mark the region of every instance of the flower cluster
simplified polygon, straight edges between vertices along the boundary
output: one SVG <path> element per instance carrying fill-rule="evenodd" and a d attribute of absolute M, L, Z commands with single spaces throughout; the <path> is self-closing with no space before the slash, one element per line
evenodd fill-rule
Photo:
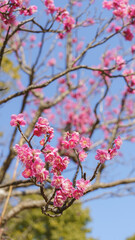
<path fill-rule="evenodd" d="M 70 134 L 69 132 L 66 132 L 64 137 L 61 139 L 60 140 L 61 142 L 60 143 L 62 147 L 68 150 L 75 149 L 78 153 L 79 159 L 81 162 L 84 161 L 87 156 L 87 153 L 83 150 L 85 149 L 89 149 L 92 144 L 92 143 L 89 138 L 83 137 L 83 136 L 81 137 L 79 133 L 74 131 L 74 132 Z"/>
<path fill-rule="evenodd" d="M 89 185 L 89 180 L 87 180 L 81 179 L 76 181 L 76 188 L 74 188 L 72 183 L 69 179 L 65 179 L 63 176 L 59 176 L 55 175 L 54 176 L 52 180 L 51 185 L 55 187 L 55 188 L 59 190 L 56 193 L 54 200 L 54 206 L 59 207 L 61 207 L 63 205 L 67 198 L 71 198 L 72 197 L 76 199 L 79 199 L 84 193 Z"/>
<path fill-rule="evenodd" d="M 35 5 L 28 7 L 25 5 L 24 5 L 22 0 L 13 0 L 7 1 L 9 0 L 4 0 L 4 2 L 3 0 L 1 4 L 0 2 L 0 19 L 6 24 L 14 24 L 14 26 L 16 22 L 16 18 L 14 14 L 17 9 L 21 15 L 22 13 L 24 16 L 28 16 L 29 14 L 29 16 L 33 14 L 37 11 L 37 7 Z"/>
<path fill-rule="evenodd" d="M 53 203 L 55 207 L 62 207 L 66 200 L 69 198 L 79 199 L 84 194 L 87 189 L 89 185 L 90 181 L 83 178 L 79 179 L 78 180 L 74 179 L 74 184 L 67 178 L 62 177 L 62 172 L 66 169 L 69 163 L 69 156 L 61 157 L 59 153 L 58 148 L 55 148 L 47 143 L 52 139 L 53 135 L 53 128 L 50 127 L 48 120 L 42 117 L 40 117 L 35 125 L 32 137 L 31 137 L 29 141 L 26 137 L 25 139 L 29 145 L 25 144 L 21 146 L 17 144 L 15 146 L 15 150 L 17 153 L 18 157 L 25 168 L 22 174 L 24 178 L 29 178 L 33 179 L 36 183 L 42 183 L 49 180 L 52 187 L 55 188 L 54 202 Z M 80 162 L 84 160 L 87 156 L 86 150 L 88 150 L 92 144 L 89 138 L 82 136 L 77 132 L 71 132 L 73 133 L 66 132 L 64 137 L 61 140 L 61 144 L 63 149 L 67 150 L 75 151 L 77 157 Z M 114 142 L 115 146 L 113 149 L 105 150 L 97 150 L 97 154 L 95 158 L 102 163 L 106 160 L 112 159 L 116 154 L 122 143 L 120 136 Z M 23 114 L 15 115 L 15 114 L 11 116 L 11 126 L 17 126 L 23 137 L 24 136 L 20 128 L 21 125 L 25 125 L 26 123 L 23 118 L 24 116 Z M 44 135 L 44 138 L 39 142 L 43 146 L 41 150 L 37 149 L 33 149 L 30 142 L 33 136 L 41 137 L 39 136 Z M 49 177 L 52 177 L 52 180 L 50 181 Z"/>
<path fill-rule="evenodd" d="M 117 150 L 120 149 L 121 143 L 122 145 L 122 141 L 119 135 L 114 141 L 115 146 L 111 149 L 111 148 L 107 150 L 98 149 L 97 152 L 97 156 L 96 154 L 95 159 L 100 161 L 101 165 L 102 164 L 107 160 L 110 160 L 118 154 Z"/>
<path fill-rule="evenodd" d="M 35 178 L 36 182 L 42 183 L 48 180 L 50 172 L 53 177 L 51 182 L 51 186 L 55 188 L 56 192 L 54 198 L 54 206 L 58 207 L 62 207 L 67 198 L 73 198 L 78 199 L 83 195 L 87 188 L 89 184 L 89 180 L 81 179 L 76 181 L 75 187 L 70 180 L 66 178 L 66 179 L 62 176 L 62 172 L 66 169 L 69 163 L 69 158 L 66 156 L 62 158 L 59 154 L 57 149 L 46 143 L 51 140 L 53 136 L 53 129 L 49 125 L 49 123 L 47 119 L 40 117 L 37 122 L 34 128 L 33 136 L 39 136 L 44 135 L 44 139 L 40 140 L 40 144 L 44 146 L 41 150 L 37 149 L 33 149 L 29 141 L 27 139 L 29 146 L 26 144 L 19 146 L 17 143 L 15 146 L 15 150 L 17 153 L 18 157 L 22 163 L 25 168 L 22 174 L 24 178 Z M 80 146 L 82 149 L 90 147 L 91 143 L 89 139 L 85 137 L 80 137 L 79 132 L 74 132 L 70 135 L 67 131 L 63 140 L 63 146 L 67 149 L 72 148 L 70 149 L 76 148 L 80 140 Z M 23 114 L 15 115 L 15 114 L 11 116 L 11 123 L 10 121 L 11 126 L 18 126 L 20 131 L 20 126 L 26 124 L 23 118 L 24 116 Z M 79 153 L 80 160 L 84 160 L 83 153 Z M 47 163 L 48 169 L 45 168 Z"/>
<path fill-rule="evenodd" d="M 47 8 L 47 13 L 50 14 L 56 13 L 56 17 L 55 15 L 56 21 L 57 21 L 63 24 L 65 32 L 69 32 L 73 29 L 75 22 L 74 18 L 71 16 L 69 14 L 67 10 L 59 7 L 55 7 L 54 2 L 53 0 L 45 0 L 45 5 Z M 63 38 L 64 36 L 61 32 L 59 35 L 60 38 Z"/>
<path fill-rule="evenodd" d="M 109 9 L 107 10 L 113 9 L 113 14 L 117 17 L 123 18 L 124 17 L 127 15 L 128 11 L 127 4 L 128 6 L 128 0 L 118 0 L 120 1 L 114 0 L 110 1 L 104 0 L 103 3 L 103 7 Z"/>
<path fill-rule="evenodd" d="M 36 149 L 32 149 L 25 144 L 23 146 L 19 146 L 17 143 L 15 146 L 15 149 L 19 158 L 25 167 L 25 169 L 22 173 L 23 177 L 27 178 L 34 177 L 35 177 L 37 182 L 41 182 L 46 181 L 47 178 L 49 174 L 49 170 L 48 172 L 45 168 L 45 164 L 39 157 L 40 153 L 41 154 L 40 150 Z"/>
<path fill-rule="evenodd" d="M 54 136 L 53 133 L 53 131 L 54 133 L 53 128 L 50 127 L 49 124 L 48 120 L 41 117 L 39 117 L 38 121 L 35 126 L 34 131 L 34 135 L 38 136 L 38 137 L 44 134 L 45 135 L 48 137 L 48 141 L 50 141 L 53 137 Z"/>
<path fill-rule="evenodd" d="M 54 148 L 47 144 L 45 147 L 43 152 L 46 163 L 47 161 L 51 167 L 51 173 L 59 175 L 66 169 L 69 163 L 69 158 L 67 156 L 62 158 L 59 154 L 57 148 Z"/>
<path fill-rule="evenodd" d="M 129 22 L 131 26 L 134 25 L 135 21 L 135 5 L 131 5 L 129 4 L 129 0 L 122 0 L 116 1 L 118 0 L 113 0 L 109 1 L 105 0 L 103 2 L 103 8 L 107 8 L 108 10 L 112 9 L 113 10 L 113 14 L 119 19 L 119 18 L 124 19 Z M 134 36 L 129 25 L 129 27 L 124 30 L 123 32 L 123 36 L 124 36 L 126 40 L 131 41 L 133 41 L 132 40 Z M 120 30 L 122 28 L 118 26 L 118 27 L 119 28 L 115 27 L 116 32 Z"/>
<path fill-rule="evenodd" d="M 10 125 L 13 126 L 21 125 L 24 126 L 26 125 L 26 123 L 24 119 L 24 114 L 20 114 L 16 115 L 14 113 L 11 117 Z"/>

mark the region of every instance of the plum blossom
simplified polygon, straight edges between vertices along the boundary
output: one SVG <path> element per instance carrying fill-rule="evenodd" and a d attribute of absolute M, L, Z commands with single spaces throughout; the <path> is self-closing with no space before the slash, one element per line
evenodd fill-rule
<path fill-rule="evenodd" d="M 82 150 L 82 151 L 79 152 L 79 159 L 82 163 L 84 161 L 87 156 L 87 153 L 86 152 Z"/>
<path fill-rule="evenodd" d="M 123 31 L 123 36 L 124 36 L 126 40 L 131 41 L 132 41 L 132 40 L 134 36 L 131 32 L 132 31 L 128 28 Z"/>
<path fill-rule="evenodd" d="M 64 178 L 65 177 L 61 176 L 54 175 L 52 180 L 51 185 L 55 187 L 56 188 L 61 188 L 62 186 L 63 180 L 64 182 Z"/>
<path fill-rule="evenodd" d="M 82 148 L 90 148 L 91 144 L 92 144 L 89 138 L 83 137 L 81 137 L 80 144 Z"/>
<path fill-rule="evenodd" d="M 20 126 L 25 126 L 26 125 L 26 121 L 24 119 L 24 114 L 17 114 L 19 115 L 12 114 L 11 117 L 10 125 L 13 126 L 22 125 Z"/>
<path fill-rule="evenodd" d="M 114 141 L 116 148 L 116 149 L 120 149 L 120 148 L 122 144 L 122 140 L 120 136 L 118 136 Z"/>
<path fill-rule="evenodd" d="M 47 65 L 52 67 L 53 66 L 57 65 L 56 64 L 56 59 L 55 58 L 51 58 L 48 62 Z"/>
<path fill-rule="evenodd" d="M 84 193 L 88 187 L 90 182 L 89 180 L 86 180 L 82 178 L 82 179 L 76 181 L 76 185 L 78 189 Z"/>
<path fill-rule="evenodd" d="M 83 192 L 78 189 L 74 189 L 73 193 L 72 194 L 73 196 L 76 200 L 81 199 L 79 198 L 83 196 Z"/>
<path fill-rule="evenodd" d="M 35 126 L 34 131 L 34 135 L 38 136 L 38 137 L 42 135 L 42 134 L 46 134 L 49 138 L 48 137 L 49 142 L 53 137 L 54 136 L 53 133 L 53 131 L 54 133 L 53 128 L 50 127 L 49 124 L 48 120 L 45 118 L 39 117 L 38 121 Z"/>
<path fill-rule="evenodd" d="M 103 164 L 106 160 L 110 160 L 110 155 L 107 150 L 98 149 L 97 152 L 97 156 L 96 154 L 95 159 L 101 161 L 99 162 Z"/>
<path fill-rule="evenodd" d="M 67 198 L 67 196 L 60 190 L 56 192 L 54 199 L 54 206 L 58 207 L 62 207 L 64 203 Z"/>

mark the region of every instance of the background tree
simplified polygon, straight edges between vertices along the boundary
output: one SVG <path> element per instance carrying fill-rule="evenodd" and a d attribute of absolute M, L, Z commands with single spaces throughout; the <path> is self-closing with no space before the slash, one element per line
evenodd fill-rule
<path fill-rule="evenodd" d="M 131 237 L 127 238 L 127 240 L 135 240 L 135 235 L 134 235 Z"/>
<path fill-rule="evenodd" d="M 8 235 L 9 239 L 13 239 L 15 240 L 19 238 L 20 240 L 23 239 L 31 240 L 33 239 L 46 240 L 44 239 L 51 240 L 56 240 L 60 239 L 67 240 L 74 239 L 74 240 L 78 239 L 91 240 L 93 239 L 91 238 L 86 237 L 86 233 L 88 233 L 92 230 L 86 226 L 91 220 L 89 216 L 89 209 L 82 209 L 81 203 L 77 202 L 79 203 L 75 204 L 64 213 L 63 214 L 60 218 L 48 218 L 48 217 L 41 214 L 41 210 L 39 209 L 33 209 L 30 211 L 26 210 L 19 214 L 15 221 L 14 219 L 10 221 L 9 222 L 6 231 L 6 235 Z M 37 199 L 37 197 L 31 196 L 30 199 Z M 25 200 L 25 197 L 23 197 L 22 200 Z M 41 197 L 38 198 L 41 199 Z"/>

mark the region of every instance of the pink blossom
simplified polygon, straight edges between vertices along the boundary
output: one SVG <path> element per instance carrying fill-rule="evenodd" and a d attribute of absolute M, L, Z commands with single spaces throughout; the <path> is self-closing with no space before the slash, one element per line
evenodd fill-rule
<path fill-rule="evenodd" d="M 116 64 L 118 65 L 117 70 L 119 70 L 123 69 L 123 68 L 125 65 L 125 61 L 121 56 L 117 56 L 115 60 L 116 60 Z"/>
<path fill-rule="evenodd" d="M 63 52 L 59 52 L 59 54 L 58 54 L 60 59 L 63 59 Z"/>
<path fill-rule="evenodd" d="M 77 38 L 73 38 L 72 41 L 72 43 L 76 43 L 77 42 Z"/>
<path fill-rule="evenodd" d="M 63 21 L 64 29 L 66 32 L 70 32 L 73 28 L 75 23 L 75 21 L 73 17 L 70 16 Z"/>
<path fill-rule="evenodd" d="M 135 43 L 133 46 L 132 44 L 131 51 L 133 55 L 135 52 Z"/>
<path fill-rule="evenodd" d="M 135 137 L 132 137 L 131 140 L 131 142 L 135 142 Z"/>
<path fill-rule="evenodd" d="M 77 144 L 79 141 L 80 136 L 79 133 L 74 131 L 71 136 L 72 140 L 74 140 Z"/>
<path fill-rule="evenodd" d="M 118 153 L 117 154 L 117 149 L 115 148 L 111 149 L 109 149 L 108 152 L 110 155 L 110 159 L 114 158 Z"/>
<path fill-rule="evenodd" d="M 116 32 L 118 32 L 122 29 L 121 28 L 120 26 L 116 26 L 115 29 Z"/>
<path fill-rule="evenodd" d="M 81 50 L 83 46 L 84 42 L 82 41 L 80 41 L 76 47 L 76 50 L 77 52 Z"/>
<path fill-rule="evenodd" d="M 31 43 L 32 42 L 36 40 L 36 36 L 35 35 L 31 35 L 30 38 Z"/>
<path fill-rule="evenodd" d="M 71 197 L 72 191 L 73 193 L 73 189 L 72 182 L 68 179 L 64 179 L 62 182 L 61 190 L 63 194 L 64 193 L 67 197 Z"/>
<path fill-rule="evenodd" d="M 56 59 L 55 58 L 51 58 L 48 62 L 47 65 L 50 66 L 55 66 L 56 64 Z"/>
<path fill-rule="evenodd" d="M 32 170 L 30 168 L 26 168 L 22 173 L 22 176 L 25 178 L 30 178 L 32 175 Z"/>
<path fill-rule="evenodd" d="M 65 149 L 69 149 L 69 142 L 65 140 L 62 140 L 62 145 Z"/>
<path fill-rule="evenodd" d="M 61 33 L 58 34 L 59 39 L 63 39 L 65 36 L 65 34 Z"/>
<path fill-rule="evenodd" d="M 38 47 L 41 47 L 42 46 L 42 42 L 39 42 L 38 45 Z"/>
<path fill-rule="evenodd" d="M 19 158 L 23 164 L 27 167 L 31 166 L 36 159 L 39 159 L 39 155 L 41 154 L 40 150 L 36 149 L 32 149 L 25 144 L 21 146 L 20 147 L 17 143 L 15 146 L 15 149 L 17 153 Z"/>
<path fill-rule="evenodd" d="M 34 6 L 29 6 L 31 7 L 27 8 L 23 6 L 23 7 L 20 11 L 21 16 L 23 14 L 25 16 L 29 16 L 35 13 L 36 11 L 37 13 L 37 6 L 33 5 Z"/>
<path fill-rule="evenodd" d="M 17 7 L 21 7 L 23 2 L 21 1 L 23 0 L 10 0 L 13 5 L 14 3 Z"/>
<path fill-rule="evenodd" d="M 72 194 L 73 197 L 78 200 L 82 195 L 83 197 L 83 192 L 78 189 L 74 189 L 74 190 Z"/>
<path fill-rule="evenodd" d="M 107 150 L 103 150 L 99 149 L 95 152 L 97 152 L 97 156 L 96 154 L 95 159 L 101 161 L 99 162 L 103 164 L 106 160 L 110 160 L 110 155 Z"/>
<path fill-rule="evenodd" d="M 45 162 L 44 164 L 41 159 L 36 159 L 32 165 L 31 167 L 33 172 L 33 175 L 37 176 L 36 175 L 36 174 L 40 174 L 40 173 L 44 167 L 45 166 Z"/>
<path fill-rule="evenodd" d="M 54 175 L 52 180 L 51 185 L 55 187 L 57 189 L 62 187 L 62 182 L 64 181 L 64 177 L 62 176 L 60 176 Z"/>
<path fill-rule="evenodd" d="M 131 41 L 132 41 L 133 37 L 134 37 L 129 28 L 125 29 L 125 31 L 124 29 L 123 34 L 126 40 Z"/>
<path fill-rule="evenodd" d="M 48 138 L 48 142 L 49 141 L 53 138 L 53 128 L 50 127 L 49 124 L 48 120 L 45 118 L 39 117 L 38 121 L 35 126 L 34 131 L 34 135 L 38 136 L 38 137 L 42 135 L 43 134 L 47 134 Z"/>
<path fill-rule="evenodd" d="M 75 73 L 71 74 L 71 78 L 74 79 L 78 78 L 77 77 L 77 75 L 78 74 Z"/>
<path fill-rule="evenodd" d="M 24 114 L 19 114 L 17 115 L 13 114 L 12 116 L 11 114 L 11 119 L 10 124 L 11 126 L 15 126 L 20 125 L 25 126 L 26 124 L 25 120 L 22 118 L 24 118 Z"/>
<path fill-rule="evenodd" d="M 53 150 L 53 151 L 47 154 L 45 154 L 45 161 L 51 163 L 49 164 L 53 164 L 54 160 L 57 155 L 56 150 Z"/>
<path fill-rule="evenodd" d="M 81 137 L 80 144 L 82 148 L 90 148 L 91 144 L 92 144 L 89 138 L 83 137 Z"/>
<path fill-rule="evenodd" d="M 49 171 L 44 168 L 42 168 L 40 173 L 38 173 L 35 175 L 36 179 L 37 182 L 41 182 L 42 183 L 44 181 L 46 181 L 49 175 Z"/>
<path fill-rule="evenodd" d="M 79 159 L 82 163 L 84 161 L 87 156 L 87 153 L 84 151 L 80 151 L 79 154 Z"/>
<path fill-rule="evenodd" d="M 56 44 L 61 47 L 62 47 L 62 42 L 60 41 Z"/>
<path fill-rule="evenodd" d="M 73 148 L 72 149 L 76 147 L 76 141 L 75 140 L 71 138 L 68 143 L 69 143 L 69 148 Z"/>
<path fill-rule="evenodd" d="M 120 136 L 118 136 L 114 141 L 116 148 L 116 149 L 120 149 L 120 147 L 122 144 L 122 140 Z"/>
<path fill-rule="evenodd" d="M 90 182 L 89 180 L 86 180 L 82 178 L 82 179 L 76 181 L 76 185 L 78 189 L 84 193 L 88 187 L 88 186 Z"/>
<path fill-rule="evenodd" d="M 135 5 L 130 5 L 128 9 L 128 14 L 131 18 L 135 18 Z"/>
<path fill-rule="evenodd" d="M 107 8 L 108 10 L 112 9 L 112 1 L 108 1 L 104 0 L 103 3 L 103 8 Z"/>
<path fill-rule="evenodd" d="M 62 207 L 64 203 L 67 198 L 68 197 L 64 194 L 62 194 L 64 193 L 60 190 L 56 192 L 54 199 L 54 206 L 57 207 Z"/>
<path fill-rule="evenodd" d="M 51 172 L 58 175 L 62 173 L 61 172 L 67 168 L 69 162 L 69 158 L 67 157 L 65 157 L 63 158 L 58 155 L 54 158 L 52 169 Z"/>

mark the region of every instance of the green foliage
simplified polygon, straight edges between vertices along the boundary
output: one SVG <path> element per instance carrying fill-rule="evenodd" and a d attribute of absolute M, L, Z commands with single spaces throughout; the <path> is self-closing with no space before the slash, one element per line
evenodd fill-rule
<path fill-rule="evenodd" d="M 89 216 L 89 209 L 82 209 L 81 204 L 82 203 L 77 203 L 72 206 L 64 212 L 62 216 L 57 218 L 51 218 L 46 216 L 42 214 L 40 209 L 38 209 L 26 210 L 20 213 L 16 219 L 12 219 L 8 224 L 8 227 L 6 232 L 11 239 L 18 240 L 25 240 L 23 239 L 30 240 L 92 240 L 92 238 L 88 238 L 86 237 L 86 233 L 91 232 L 91 230 L 87 228 L 86 224 L 90 222 L 91 220 Z"/>
<path fill-rule="evenodd" d="M 19 67 L 17 66 L 18 67 L 14 66 L 13 62 L 8 58 L 9 57 L 4 56 L 2 61 L 2 65 L 1 68 L 2 66 L 2 71 L 11 76 L 13 80 L 14 78 L 16 80 L 20 78 L 18 71 L 19 71 Z"/>
<path fill-rule="evenodd" d="M 133 236 L 126 239 L 127 240 L 135 240 L 135 235 L 133 235 Z"/>

